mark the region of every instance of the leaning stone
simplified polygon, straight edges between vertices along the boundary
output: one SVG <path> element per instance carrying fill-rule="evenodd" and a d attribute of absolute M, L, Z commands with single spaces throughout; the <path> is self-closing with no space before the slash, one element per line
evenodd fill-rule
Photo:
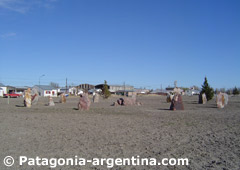
<path fill-rule="evenodd" d="M 36 105 L 38 102 L 39 97 L 38 92 L 36 89 L 33 89 L 31 94 L 32 96 L 32 105 Z"/>

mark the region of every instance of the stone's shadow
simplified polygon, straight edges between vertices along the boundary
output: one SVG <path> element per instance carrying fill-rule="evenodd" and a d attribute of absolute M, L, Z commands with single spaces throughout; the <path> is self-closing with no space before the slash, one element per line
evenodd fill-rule
<path fill-rule="evenodd" d="M 161 108 L 157 110 L 163 110 L 172 111 L 169 109 L 164 109 Z"/>
<path fill-rule="evenodd" d="M 214 108 L 215 109 L 219 107 L 215 106 L 207 106 L 204 108 Z"/>
<path fill-rule="evenodd" d="M 198 102 L 194 101 L 192 102 L 185 102 L 188 104 L 200 104 Z"/>
<path fill-rule="evenodd" d="M 17 107 L 26 107 L 23 105 L 14 105 Z"/>
<path fill-rule="evenodd" d="M 219 108 L 216 106 L 211 106 L 206 108 L 209 108 L 214 109 L 212 108 L 217 109 Z"/>
<path fill-rule="evenodd" d="M 73 108 L 73 110 L 80 110 L 77 108 Z"/>

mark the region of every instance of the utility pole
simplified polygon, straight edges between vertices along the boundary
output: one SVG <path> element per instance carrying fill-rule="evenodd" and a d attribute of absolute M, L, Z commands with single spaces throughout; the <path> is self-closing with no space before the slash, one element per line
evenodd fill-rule
<path fill-rule="evenodd" d="M 39 85 L 38 92 L 39 96 L 43 95 L 40 93 L 40 79 L 46 75 L 44 74 L 40 76 L 39 79 Z"/>
<path fill-rule="evenodd" d="M 124 82 L 124 97 L 125 95 L 125 80 Z"/>
<path fill-rule="evenodd" d="M 66 80 L 66 84 L 65 93 L 67 93 L 67 77 Z"/>
<path fill-rule="evenodd" d="M 174 84 L 175 89 L 177 86 L 177 81 L 175 79 Z"/>

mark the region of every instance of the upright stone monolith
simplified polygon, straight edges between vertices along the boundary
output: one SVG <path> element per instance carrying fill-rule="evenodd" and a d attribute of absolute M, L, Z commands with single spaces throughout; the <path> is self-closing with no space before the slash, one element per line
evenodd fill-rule
<path fill-rule="evenodd" d="M 93 94 L 93 103 L 98 103 L 99 101 L 99 94 L 97 93 L 96 92 L 94 96 Z"/>
<path fill-rule="evenodd" d="M 217 107 L 220 108 L 224 108 L 225 102 L 224 94 L 220 92 L 217 96 L 216 103 L 217 101 Z"/>
<path fill-rule="evenodd" d="M 62 103 L 66 103 L 66 98 L 65 93 L 62 93 L 60 96 L 60 101 L 58 102 Z"/>
<path fill-rule="evenodd" d="M 179 94 L 175 94 L 171 102 L 170 110 L 175 110 L 173 111 L 178 110 L 184 110 L 184 104 L 183 106 L 182 96 Z"/>
<path fill-rule="evenodd" d="M 200 95 L 199 93 L 199 104 L 206 104 L 207 102 L 206 94 L 205 93 L 201 93 Z"/>
<path fill-rule="evenodd" d="M 81 110 L 89 110 L 91 103 L 88 97 L 88 94 L 86 93 L 82 93 L 84 94 L 80 94 L 80 97 L 78 105 L 78 109 Z"/>
<path fill-rule="evenodd" d="M 55 106 L 55 104 L 52 97 L 50 95 L 49 98 L 48 106 Z"/>
<path fill-rule="evenodd" d="M 223 92 L 224 98 L 224 104 L 227 105 L 228 103 L 229 98 L 228 100 L 228 94 L 224 93 Z"/>
<path fill-rule="evenodd" d="M 31 93 L 31 89 L 29 88 L 25 91 L 24 102 L 24 106 L 30 108 L 31 106 L 32 98 Z"/>

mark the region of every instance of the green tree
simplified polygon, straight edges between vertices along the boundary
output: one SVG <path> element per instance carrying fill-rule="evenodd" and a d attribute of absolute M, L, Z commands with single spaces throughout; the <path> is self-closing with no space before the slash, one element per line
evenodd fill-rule
<path fill-rule="evenodd" d="M 207 77 L 206 76 L 204 82 L 202 86 L 202 90 L 201 93 L 205 93 L 206 95 L 207 101 L 211 100 L 213 98 L 214 94 L 214 92 L 213 87 L 212 89 L 208 83 Z"/>
<path fill-rule="evenodd" d="M 103 90 L 102 88 L 103 97 L 106 99 L 111 96 L 111 94 L 108 88 L 107 82 L 105 79 L 104 83 Z"/>
<path fill-rule="evenodd" d="M 229 89 L 225 92 L 229 95 L 233 94 L 232 93 L 232 89 Z"/>
<path fill-rule="evenodd" d="M 235 88 L 233 90 L 233 95 L 238 95 L 239 93 L 239 91 L 235 85 Z"/>

